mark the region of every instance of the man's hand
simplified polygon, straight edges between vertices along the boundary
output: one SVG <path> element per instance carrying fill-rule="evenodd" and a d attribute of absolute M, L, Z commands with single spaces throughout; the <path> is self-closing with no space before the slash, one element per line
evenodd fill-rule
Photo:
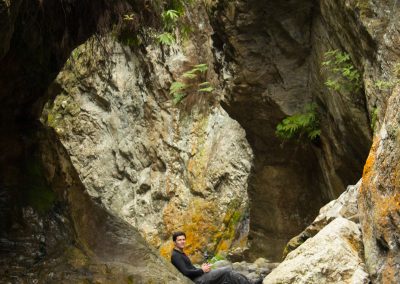
<path fill-rule="evenodd" d="M 203 263 L 205 264 L 202 264 L 201 269 L 202 269 L 204 273 L 206 273 L 210 272 L 211 268 L 211 265 L 207 263 Z"/>

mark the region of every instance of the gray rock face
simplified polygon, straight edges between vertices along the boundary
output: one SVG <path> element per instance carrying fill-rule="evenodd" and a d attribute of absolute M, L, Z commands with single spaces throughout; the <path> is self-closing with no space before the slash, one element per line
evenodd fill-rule
<path fill-rule="evenodd" d="M 333 78 L 330 72 L 331 68 L 322 66 L 322 62 L 327 60 L 324 53 L 334 50 L 339 50 L 349 54 L 351 63 L 362 77 L 365 62 L 369 61 L 373 56 L 374 42 L 366 31 L 365 27 L 355 13 L 354 3 L 325 0 L 320 2 L 319 10 L 316 14 L 313 22 L 311 43 L 313 48 L 310 58 L 310 79 L 315 99 L 323 110 L 320 116 L 322 129 L 321 138 L 321 150 L 317 151 L 318 159 L 327 186 L 326 193 L 329 199 L 337 198 L 344 190 L 348 184 L 354 184 L 359 178 L 372 141 L 369 112 L 366 108 L 368 99 L 362 87 L 360 90 L 346 90 L 342 88 L 338 92 L 328 88 L 325 84 L 329 78 Z M 343 80 L 339 81 L 340 86 L 344 84 Z M 359 139 L 353 139 L 349 137 L 359 137 Z"/>
<path fill-rule="evenodd" d="M 55 138 L 54 134 L 43 131 L 41 139 L 41 158 L 47 166 L 46 178 L 51 186 L 57 193 L 59 198 L 68 205 L 68 216 L 64 217 L 67 221 L 61 224 L 69 230 L 66 239 L 51 243 L 47 241 L 48 246 L 54 245 L 55 254 L 49 254 L 46 260 L 39 264 L 34 276 L 39 278 L 38 283 L 54 282 L 63 283 L 78 283 L 82 281 L 90 281 L 104 283 L 122 283 L 126 282 L 143 283 L 153 282 L 158 283 L 189 283 L 170 263 L 159 257 L 158 252 L 151 248 L 148 244 L 134 227 L 113 214 L 99 202 L 95 200 L 88 194 L 80 180 L 70 160 L 69 155 L 62 146 Z M 60 221 L 55 223 L 60 226 Z"/>
<path fill-rule="evenodd" d="M 398 140 L 399 20 L 398 1 L 293 1 L 254 1 L 218 2 L 211 16 L 215 31 L 214 35 L 203 8 L 191 14 L 195 28 L 201 31 L 192 42 L 186 43 L 184 56 L 181 47 L 140 46 L 135 52 L 107 41 L 103 42 L 104 54 L 97 58 L 100 48 L 95 42 L 91 45 L 94 57 L 85 62 L 78 52 L 72 56 L 80 67 L 61 74 L 59 82 L 51 87 L 49 94 L 58 96 L 43 119 L 55 129 L 67 150 L 90 197 L 103 203 L 98 207 L 87 200 L 86 206 L 94 210 L 81 215 L 89 220 L 78 220 L 82 231 L 86 224 L 92 229 L 80 233 L 87 238 L 98 229 L 123 243 L 127 240 L 116 236 L 130 231 L 119 230 L 109 224 L 102 226 L 90 219 L 98 215 L 98 220 L 120 225 L 120 221 L 113 214 L 138 227 L 147 240 L 167 253 L 169 246 L 166 241 L 171 231 L 181 229 L 192 232 L 188 239 L 199 247 L 192 247 L 191 254 L 199 256 L 202 249 L 223 250 L 237 245 L 242 247 L 249 229 L 247 183 L 253 204 L 250 211 L 253 242 L 252 258 L 260 254 L 277 259 L 286 240 L 300 231 L 314 216 L 321 203 L 337 196 L 344 190 L 344 186 L 357 180 L 371 140 L 370 122 L 380 128 L 366 166 L 359 197 L 361 221 L 368 269 L 374 282 L 399 282 L 399 223 Z M 82 40 L 93 31 L 103 11 L 93 10 L 94 25 L 80 24 L 79 36 L 74 37 L 75 30 L 60 23 L 67 11 L 56 1 L 29 1 L 16 27 L 22 32 L 10 42 L 19 1 L 1 1 L 0 6 L 0 77 L 2 129 L 15 128 L 1 139 L 1 145 L 10 145 L 21 139 L 16 127 L 12 123 L 16 118 L 29 120 L 37 110 L 35 104 L 45 86 L 78 39 Z M 169 84 L 192 65 L 199 63 L 199 57 L 210 66 L 209 80 L 216 86 L 224 86 L 225 110 L 243 126 L 255 155 L 252 169 L 252 154 L 242 128 L 216 104 L 205 112 L 195 111 L 190 116 L 171 106 L 168 94 Z M 322 131 L 320 144 L 303 146 L 293 143 L 283 144 L 274 135 L 275 126 L 283 117 L 298 112 L 310 100 L 316 100 L 320 108 Z M 323 86 L 327 75 L 320 70 L 324 52 L 336 48 L 346 51 L 363 78 L 363 92 L 330 92 Z M 24 146 L 18 145 L 17 149 L 7 146 L 1 155 L 2 186 L 18 185 L 20 152 Z M 354 210 L 343 212 L 341 203 L 334 203 L 322 210 L 323 216 L 314 223 L 312 235 L 333 219 L 349 214 Z M 86 11 L 88 1 L 69 1 L 71 11 Z M 108 245 L 109 257 L 113 252 L 109 240 L 96 239 L 89 247 Z M 137 254 L 124 254 L 124 247 L 119 247 L 117 251 L 123 261 L 134 260 Z M 10 193 L 11 198 L 1 195 L 2 205 L 18 194 Z M 8 209 L 0 216 L 10 218 L 14 212 Z M 55 36 L 41 36 L 42 30 Z M 37 10 L 46 12 L 36 19 Z M 76 15 L 77 22 L 81 23 L 82 15 Z M 206 246 L 211 243 L 217 244 L 213 249 Z M 219 62 L 214 64 L 213 54 Z"/>
<path fill-rule="evenodd" d="M 97 198 L 112 212 L 136 227 L 151 244 L 161 249 L 162 254 L 168 255 L 171 246 L 170 237 L 174 230 L 183 229 L 190 235 L 198 236 L 189 253 L 200 259 L 202 250 L 225 250 L 245 240 L 248 205 L 247 182 L 252 163 L 252 152 L 246 140 L 244 131 L 239 124 L 230 118 L 222 108 L 215 106 L 204 112 L 195 109 L 189 114 L 179 110 L 165 94 L 173 79 L 168 73 L 168 69 L 177 77 L 189 59 L 179 49 L 170 51 L 164 66 L 161 62 L 161 50 L 148 46 L 148 56 L 145 60 L 140 53 L 135 53 L 108 38 L 101 43 L 93 41 L 75 51 L 78 58 L 70 66 L 70 70 L 65 69 L 59 76 L 56 83 L 61 91 L 50 105 L 43 118 L 57 132 L 71 159 L 87 191 L 93 198 Z M 105 66 L 98 68 L 104 59 L 99 53 L 103 45 L 109 51 Z M 92 67 L 87 68 L 80 60 L 94 50 L 95 54 L 87 63 Z M 143 72 L 146 65 L 157 71 L 155 75 Z M 236 230 L 243 227 L 243 233 Z"/>
<path fill-rule="evenodd" d="M 285 260 L 264 279 L 263 283 L 334 283 L 370 283 L 369 277 L 362 259 L 362 246 L 361 232 L 359 226 L 353 222 L 343 218 L 338 217 L 321 230 L 317 235 L 307 241 L 295 250 L 288 254 Z"/>
<path fill-rule="evenodd" d="M 221 4 L 214 16 L 216 34 L 223 43 L 220 47 L 222 70 L 225 75 L 227 94 L 224 106 L 228 113 L 240 123 L 244 128 L 255 155 L 253 174 L 250 181 L 251 188 L 249 192 L 252 202 L 250 214 L 251 246 L 248 256 L 253 260 L 261 256 L 274 260 L 280 260 L 284 245 L 290 237 L 297 234 L 314 219 L 320 207 L 328 201 L 323 178 L 318 169 L 319 165 L 312 145 L 308 143 L 289 142 L 284 143 L 276 137 L 275 128 L 284 117 L 302 111 L 303 107 L 313 99 L 308 74 L 310 67 L 309 58 L 311 37 L 310 30 L 312 15 L 312 1 L 237 1 Z"/>
<path fill-rule="evenodd" d="M 160 258 L 158 252 L 151 248 L 135 228 L 112 214 L 101 204 L 88 195 L 71 162 L 68 154 L 49 129 L 36 129 L 36 136 L 32 143 L 39 143 L 37 147 L 30 146 L 32 151 L 25 153 L 27 172 L 22 172 L 27 186 L 23 190 L 26 195 L 20 215 L 10 219 L 10 228 L 5 227 L 9 224 L 2 224 L 0 243 L 0 283 L 83 283 L 87 282 L 106 283 L 177 283 L 190 283 L 171 264 Z M 33 138 L 25 137 L 25 143 Z M 1 203 L 2 210 L 5 204 Z"/>
<path fill-rule="evenodd" d="M 345 218 L 358 224 L 359 222 L 359 217 L 357 201 L 358 197 L 358 192 L 360 188 L 361 184 L 361 179 L 356 185 L 352 186 L 348 186 L 347 190 L 338 197 L 337 199 L 333 200 L 323 207 L 320 210 L 319 214 L 316 218 L 305 230 L 295 237 L 290 240 L 286 246 L 284 253 L 284 258 L 291 251 L 295 249 L 299 246 L 305 241 L 315 235 L 332 221 L 338 217 Z"/>

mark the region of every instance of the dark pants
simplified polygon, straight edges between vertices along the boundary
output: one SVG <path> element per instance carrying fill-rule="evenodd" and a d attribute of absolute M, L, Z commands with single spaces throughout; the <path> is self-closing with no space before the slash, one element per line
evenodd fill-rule
<path fill-rule="evenodd" d="M 196 284 L 249 284 L 252 282 L 249 280 L 243 275 L 239 273 L 232 271 L 232 269 L 228 267 L 224 268 L 221 268 L 213 270 L 198 277 L 193 280 Z"/>

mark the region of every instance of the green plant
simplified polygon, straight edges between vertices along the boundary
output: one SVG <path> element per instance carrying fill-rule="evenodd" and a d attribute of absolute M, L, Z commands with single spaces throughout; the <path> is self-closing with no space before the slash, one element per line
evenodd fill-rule
<path fill-rule="evenodd" d="M 330 50 L 324 54 L 325 61 L 322 62 L 322 65 L 329 73 L 328 77 L 325 84 L 329 89 L 339 92 L 356 92 L 360 91 L 362 87 L 362 83 L 361 76 L 359 72 L 352 63 L 350 56 L 348 53 L 337 50 Z"/>
<path fill-rule="evenodd" d="M 162 18 L 165 31 L 166 30 L 171 30 L 175 28 L 177 22 L 179 17 L 180 17 L 180 13 L 178 11 L 174 10 L 167 10 L 161 13 Z"/>
<path fill-rule="evenodd" d="M 289 116 L 284 119 L 277 126 L 275 132 L 278 138 L 285 139 L 290 139 L 295 138 L 300 139 L 304 137 L 312 141 L 318 138 L 321 133 L 318 116 L 317 115 L 317 106 L 314 102 L 305 106 L 304 112 L 296 114 Z"/>
<path fill-rule="evenodd" d="M 174 104 L 178 104 L 188 95 L 193 92 L 201 94 L 202 93 L 211 93 L 214 89 L 209 81 L 202 80 L 205 79 L 208 68 L 207 64 L 197 64 L 190 70 L 182 74 L 182 76 L 187 82 L 180 81 L 176 81 L 171 84 L 170 89 L 170 93 L 173 97 Z"/>
<path fill-rule="evenodd" d="M 134 14 L 133 13 L 131 14 L 127 14 L 123 15 L 123 20 L 126 21 L 133 21 L 134 19 Z"/>
<path fill-rule="evenodd" d="M 183 39 L 187 39 L 189 34 L 192 30 L 189 24 L 185 23 L 185 9 L 187 5 L 193 3 L 193 0 L 171 0 L 164 11 L 161 13 L 161 17 L 163 25 L 163 33 L 157 37 L 159 43 L 166 45 L 170 45 L 177 40 L 174 35 L 177 29 Z"/>
<path fill-rule="evenodd" d="M 225 260 L 225 257 L 219 254 L 217 254 L 211 258 L 208 262 L 211 264 L 217 263 L 216 262 L 221 260 Z"/>
<path fill-rule="evenodd" d="M 393 71 L 394 75 L 398 78 L 400 78 L 400 63 L 396 63 L 393 67 Z"/>
<path fill-rule="evenodd" d="M 165 32 L 157 36 L 157 39 L 160 44 L 168 45 L 172 45 L 175 41 L 175 37 L 172 34 L 168 32 Z"/>
<path fill-rule="evenodd" d="M 385 91 L 390 89 L 394 87 L 396 83 L 395 81 L 389 81 L 381 80 L 377 80 L 375 83 L 375 87 L 376 87 L 381 91 Z"/>
<path fill-rule="evenodd" d="M 376 128 L 376 124 L 378 119 L 379 108 L 375 107 L 374 107 L 372 111 L 370 116 L 371 118 L 371 125 L 370 125 L 373 132 L 375 132 Z"/>
<path fill-rule="evenodd" d="M 170 9 L 172 10 L 167 10 L 163 12 L 162 11 L 161 18 L 162 16 L 163 26 L 164 32 L 158 35 L 157 39 L 160 44 L 167 45 L 172 45 L 176 41 L 175 37 L 173 33 L 177 25 L 177 22 L 180 16 L 180 12 Z"/>

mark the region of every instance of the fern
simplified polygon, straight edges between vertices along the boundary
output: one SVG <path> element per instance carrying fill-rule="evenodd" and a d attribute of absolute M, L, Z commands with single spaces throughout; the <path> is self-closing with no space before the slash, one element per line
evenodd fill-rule
<path fill-rule="evenodd" d="M 171 33 L 167 32 L 165 32 L 161 34 L 157 37 L 159 43 L 166 45 L 171 45 L 175 42 L 175 38 L 174 37 Z"/>
<path fill-rule="evenodd" d="M 175 105 L 181 102 L 187 95 L 186 93 L 175 93 L 173 97 L 173 102 Z"/>
<path fill-rule="evenodd" d="M 375 82 L 375 86 L 381 91 L 386 91 L 391 89 L 396 85 L 397 81 L 393 80 L 390 81 L 378 80 Z"/>
<path fill-rule="evenodd" d="M 206 64 L 197 64 L 199 65 L 195 65 L 193 70 L 199 71 L 201 73 L 205 73 L 208 69 L 208 65 Z"/>
<path fill-rule="evenodd" d="M 372 110 L 370 117 L 371 117 L 371 125 L 370 125 L 373 132 L 375 132 L 376 128 L 376 126 L 378 119 L 379 108 L 375 107 Z"/>
<path fill-rule="evenodd" d="M 189 84 L 177 81 L 173 82 L 170 87 L 170 93 L 173 97 L 174 104 L 180 103 L 190 92 L 205 93 L 210 93 L 214 91 L 214 88 L 212 87 L 210 82 L 206 81 L 196 84 L 195 81 L 199 81 L 200 74 L 205 74 L 208 69 L 208 64 L 197 64 L 199 65 L 194 65 L 192 69 L 182 74 L 182 78 L 189 79 L 186 81 L 193 82 Z"/>
<path fill-rule="evenodd" d="M 339 92 L 341 91 L 356 92 L 360 91 L 362 85 L 361 76 L 358 70 L 354 66 L 351 61 L 350 55 L 348 53 L 337 50 L 329 50 L 324 55 L 325 61 L 323 61 L 321 65 L 327 70 L 328 70 L 330 74 L 325 84 L 329 89 Z"/>
<path fill-rule="evenodd" d="M 164 20 L 173 21 L 177 21 L 178 17 L 179 19 L 179 15 L 178 11 L 174 10 L 167 10 L 162 13 L 162 16 Z"/>
<path fill-rule="evenodd" d="M 319 120 L 317 116 L 316 108 L 317 108 L 316 104 L 308 104 L 305 108 L 303 113 L 296 114 L 285 118 L 276 127 L 276 136 L 284 140 L 289 139 L 296 138 L 300 139 L 303 137 L 305 137 L 312 141 L 316 139 L 320 136 L 321 132 L 319 125 Z"/>
<path fill-rule="evenodd" d="M 193 79 L 197 77 L 196 72 L 197 71 L 193 69 L 191 70 L 187 72 L 186 72 L 182 75 L 184 78 Z"/>
<path fill-rule="evenodd" d="M 210 86 L 210 82 L 206 81 L 204 82 L 203 82 L 197 85 L 200 87 L 205 87 Z"/>
<path fill-rule="evenodd" d="M 329 89 L 337 91 L 339 91 L 341 88 L 340 84 L 335 80 L 336 81 L 329 79 L 324 83 Z"/>
<path fill-rule="evenodd" d="M 175 27 L 178 20 L 180 16 L 179 12 L 175 10 L 166 10 L 168 11 L 164 11 L 161 16 L 164 24 L 164 29 L 167 30 L 173 30 Z"/>
<path fill-rule="evenodd" d="M 177 82 L 173 82 L 170 87 L 170 94 L 174 94 L 183 90 L 188 87 L 187 86 L 185 83 Z"/>

